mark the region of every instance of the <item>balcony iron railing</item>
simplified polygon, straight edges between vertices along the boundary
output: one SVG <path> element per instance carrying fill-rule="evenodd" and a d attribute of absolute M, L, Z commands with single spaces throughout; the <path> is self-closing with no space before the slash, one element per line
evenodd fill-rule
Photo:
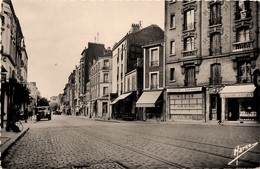
<path fill-rule="evenodd" d="M 185 57 L 192 56 L 196 56 L 197 54 L 197 50 L 195 49 L 196 50 L 182 51 L 182 56 Z"/>
<path fill-rule="evenodd" d="M 237 42 L 233 43 L 233 52 L 241 51 L 246 50 L 253 49 L 253 43 L 252 42 L 254 41 L 249 41 L 245 42 Z"/>

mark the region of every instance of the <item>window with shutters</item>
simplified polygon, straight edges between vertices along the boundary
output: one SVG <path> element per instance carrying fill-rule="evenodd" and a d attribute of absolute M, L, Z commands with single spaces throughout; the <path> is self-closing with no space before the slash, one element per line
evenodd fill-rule
<path fill-rule="evenodd" d="M 221 43 L 220 39 L 221 41 L 221 37 L 220 33 L 212 33 L 210 36 L 210 55 L 216 55 L 221 54 L 221 44 L 219 43 Z"/>
<path fill-rule="evenodd" d="M 221 70 L 221 64 L 217 63 L 216 64 L 212 64 L 211 67 L 211 73 L 210 84 L 213 85 L 218 85 L 222 83 Z"/>
<path fill-rule="evenodd" d="M 210 25 L 214 25 L 221 24 L 221 4 L 219 3 L 214 3 L 210 5 Z"/>
<path fill-rule="evenodd" d="M 185 86 L 194 86 L 196 85 L 195 72 L 195 67 L 186 67 L 185 72 Z"/>

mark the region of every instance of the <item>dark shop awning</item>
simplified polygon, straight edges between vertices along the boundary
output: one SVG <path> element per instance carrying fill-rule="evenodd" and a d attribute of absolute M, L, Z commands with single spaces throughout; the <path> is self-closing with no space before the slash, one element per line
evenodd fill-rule
<path fill-rule="evenodd" d="M 116 103 L 120 100 L 124 99 L 129 96 L 132 92 L 128 93 L 126 93 L 121 95 L 114 100 L 111 104 L 115 104 Z"/>

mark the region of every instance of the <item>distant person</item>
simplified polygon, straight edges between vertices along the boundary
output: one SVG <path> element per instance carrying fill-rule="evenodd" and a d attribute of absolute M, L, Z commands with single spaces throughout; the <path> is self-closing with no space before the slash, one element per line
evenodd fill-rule
<path fill-rule="evenodd" d="M 24 112 L 25 123 L 27 123 L 28 117 L 28 109 L 26 108 Z"/>

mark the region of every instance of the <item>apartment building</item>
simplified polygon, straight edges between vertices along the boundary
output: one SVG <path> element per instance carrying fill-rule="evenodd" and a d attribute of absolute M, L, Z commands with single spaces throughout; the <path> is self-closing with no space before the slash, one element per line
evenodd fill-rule
<path fill-rule="evenodd" d="M 166 87 L 166 110 L 167 118 L 171 120 L 198 120 L 209 121 L 213 120 L 230 121 L 256 121 L 260 114 L 256 112 L 257 105 L 254 98 L 255 87 L 253 84 L 253 72 L 260 67 L 259 50 L 259 1 L 195 1 L 165 1 L 165 47 L 166 69 L 166 77 L 165 81 Z"/>
<path fill-rule="evenodd" d="M 109 85 L 111 81 L 111 61 L 112 53 L 110 49 L 106 50 L 103 56 L 98 58 L 96 61 L 94 58 L 92 66 L 90 68 L 90 72 L 89 76 L 90 82 L 90 96 L 91 102 L 90 107 L 91 107 L 90 111 L 90 115 L 91 117 L 104 118 L 109 118 L 109 108 L 108 110 L 109 104 Z"/>
<path fill-rule="evenodd" d="M 143 53 L 142 46 L 146 45 L 163 38 L 164 35 L 162 29 L 156 25 L 151 25 L 143 29 L 140 24 L 132 24 L 130 31 L 120 40 L 114 46 L 112 50 L 113 54 L 112 55 L 112 84 L 111 105 L 110 109 L 112 112 L 112 118 L 127 119 L 135 119 L 140 109 L 135 107 L 135 103 L 140 96 L 143 88 L 143 84 L 136 86 L 136 92 L 128 92 L 126 89 L 126 74 L 136 69 L 137 69 L 137 72 L 142 72 L 143 62 Z M 143 82 L 143 76 L 141 75 L 136 80 L 137 82 Z M 126 105 L 125 100 L 130 104 L 128 111 L 123 107 Z M 128 97 L 133 97 L 132 99 Z M 136 83 L 134 84 L 140 84 Z"/>
<path fill-rule="evenodd" d="M 19 20 L 16 15 L 11 0 L 2 0 L 1 3 L 1 113 L 1 119 L 3 123 L 0 124 L 2 128 L 6 127 L 7 132 L 10 130 L 9 124 L 11 123 L 11 117 L 14 116 L 14 109 L 19 109 L 24 112 L 30 102 L 29 93 L 27 86 L 27 66 L 28 56 L 26 50 L 22 29 Z M 6 126 L 3 125 L 6 124 Z"/>
<path fill-rule="evenodd" d="M 142 107 L 143 109 L 143 120 L 151 119 L 155 119 L 159 121 L 164 120 L 166 120 L 165 110 L 164 93 L 164 85 L 165 65 L 164 50 L 164 39 L 162 39 L 158 41 L 148 45 L 143 46 L 144 53 L 143 72 L 143 92 L 141 96 L 136 103 L 136 107 Z"/>

